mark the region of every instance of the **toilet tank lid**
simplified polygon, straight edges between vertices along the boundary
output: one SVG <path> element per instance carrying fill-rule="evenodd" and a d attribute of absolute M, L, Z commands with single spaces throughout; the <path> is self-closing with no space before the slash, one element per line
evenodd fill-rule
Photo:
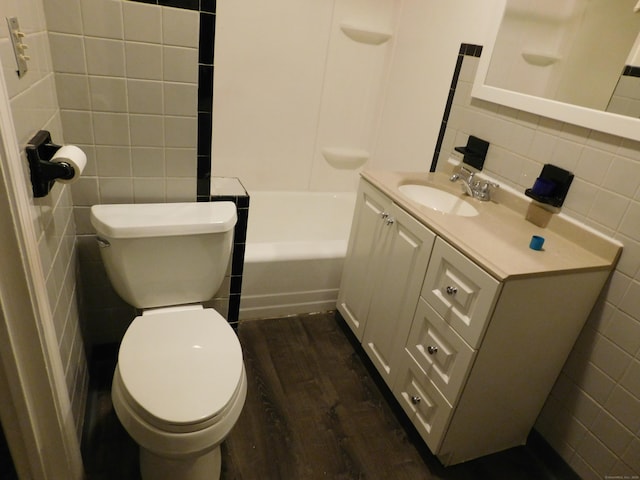
<path fill-rule="evenodd" d="M 112 238 L 125 238 L 154 237 L 225 232 L 230 230 L 234 227 L 237 220 L 236 207 L 233 202 L 224 201 L 222 202 L 160 203 L 156 204 L 127 204 L 95 205 L 91 207 L 90 221 L 97 233 Z"/>

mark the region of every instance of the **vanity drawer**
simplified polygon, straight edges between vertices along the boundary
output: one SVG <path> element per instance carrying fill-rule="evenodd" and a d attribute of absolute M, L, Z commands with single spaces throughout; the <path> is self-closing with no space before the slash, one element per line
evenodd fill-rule
<path fill-rule="evenodd" d="M 402 407 L 432 452 L 436 453 L 442 441 L 445 430 L 449 422 L 453 409 L 444 397 L 425 375 L 408 353 L 404 352 L 397 379 L 393 390 Z"/>
<path fill-rule="evenodd" d="M 408 338 L 405 349 L 447 399 L 450 404 L 455 404 L 473 361 L 476 352 L 439 316 L 437 312 L 422 299 L 420 299 Z"/>
<path fill-rule="evenodd" d="M 500 290 L 501 284 L 487 273 L 443 240 L 438 238 L 434 247 L 423 285 L 422 296 L 462 338 L 474 348 L 478 347 Z"/>

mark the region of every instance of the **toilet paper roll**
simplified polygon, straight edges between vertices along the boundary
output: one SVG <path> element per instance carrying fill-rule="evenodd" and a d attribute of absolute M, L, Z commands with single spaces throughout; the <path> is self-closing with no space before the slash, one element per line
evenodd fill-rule
<path fill-rule="evenodd" d="M 86 155 L 79 147 L 72 145 L 65 145 L 56 151 L 51 160 L 51 162 L 57 163 L 64 162 L 70 165 L 74 171 L 73 177 L 69 179 L 56 179 L 57 182 L 68 184 L 76 182 L 78 180 L 86 165 L 87 161 Z"/>

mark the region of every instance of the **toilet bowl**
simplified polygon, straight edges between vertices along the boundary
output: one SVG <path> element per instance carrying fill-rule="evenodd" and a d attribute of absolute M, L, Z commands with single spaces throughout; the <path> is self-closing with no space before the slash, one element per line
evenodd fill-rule
<path fill-rule="evenodd" d="M 143 311 L 133 320 L 122 339 L 112 386 L 112 398 L 115 411 L 124 428 L 140 447 L 140 469 L 143 480 L 199 480 L 219 478 L 221 467 L 220 445 L 236 423 L 245 402 L 247 385 L 241 347 L 235 332 L 221 314 L 194 302 L 207 300 L 218 290 L 229 262 L 232 236 L 236 218 L 235 205 L 215 204 L 101 205 L 92 207 L 91 221 L 96 230 L 105 267 L 115 289 L 126 300 Z"/>

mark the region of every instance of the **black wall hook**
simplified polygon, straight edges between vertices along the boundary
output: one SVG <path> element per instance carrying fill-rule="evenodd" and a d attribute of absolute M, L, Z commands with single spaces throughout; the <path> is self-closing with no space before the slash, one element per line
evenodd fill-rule
<path fill-rule="evenodd" d="M 54 184 L 56 179 L 72 179 L 75 173 L 74 168 L 69 164 L 65 162 L 51 162 L 51 159 L 61 146 L 52 143 L 50 132 L 41 129 L 37 134 L 32 137 L 25 148 L 30 168 L 30 175 L 34 197 L 38 198 L 46 196 L 50 191 Z"/>

